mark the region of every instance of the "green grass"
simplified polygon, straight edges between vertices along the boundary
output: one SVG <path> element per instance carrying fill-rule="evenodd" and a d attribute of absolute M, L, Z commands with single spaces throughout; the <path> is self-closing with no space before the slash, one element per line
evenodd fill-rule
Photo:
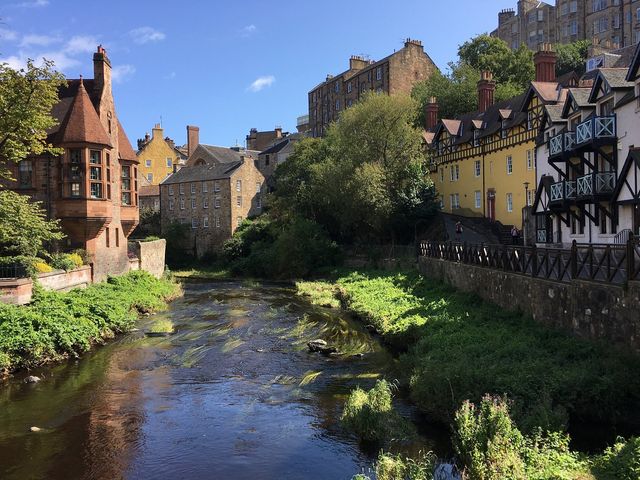
<path fill-rule="evenodd" d="M 312 304 L 331 308 L 340 308 L 340 302 L 336 297 L 337 290 L 334 284 L 320 281 L 310 282 L 296 282 L 296 290 L 299 296 L 307 297 Z"/>
<path fill-rule="evenodd" d="M 159 319 L 152 324 L 148 330 L 151 333 L 173 333 L 174 329 L 173 323 L 168 319 Z"/>
<path fill-rule="evenodd" d="M 163 310 L 169 301 L 181 295 L 181 288 L 171 280 L 163 279 L 159 280 L 142 270 L 118 277 L 110 277 L 107 282 L 92 285 L 85 289 L 78 289 L 65 293 L 46 291 L 36 289 L 33 302 L 26 306 L 0 305 L 0 373 L 7 373 L 23 368 L 29 368 L 71 357 L 77 357 L 90 349 L 92 345 L 102 343 L 120 333 L 129 331 L 135 324 L 139 313 Z"/>
<path fill-rule="evenodd" d="M 208 268 L 200 269 L 189 269 L 174 271 L 173 273 L 174 277 L 181 279 L 190 279 L 222 280 L 233 279 L 234 277 L 228 269 L 220 267 L 220 268 L 206 269 Z"/>

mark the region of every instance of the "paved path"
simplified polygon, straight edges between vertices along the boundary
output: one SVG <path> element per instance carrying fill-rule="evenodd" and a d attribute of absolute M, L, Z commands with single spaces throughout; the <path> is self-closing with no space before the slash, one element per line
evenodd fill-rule
<path fill-rule="evenodd" d="M 446 231 L 449 239 L 453 241 L 457 241 L 466 242 L 472 244 L 479 244 L 483 243 L 492 244 L 497 243 L 495 238 L 492 238 L 475 230 L 474 225 L 469 222 L 465 222 L 464 218 L 460 220 L 463 228 L 463 233 L 460 240 L 456 235 L 455 230 L 455 226 L 459 218 L 452 217 L 448 215 L 443 215 L 444 222 Z"/>

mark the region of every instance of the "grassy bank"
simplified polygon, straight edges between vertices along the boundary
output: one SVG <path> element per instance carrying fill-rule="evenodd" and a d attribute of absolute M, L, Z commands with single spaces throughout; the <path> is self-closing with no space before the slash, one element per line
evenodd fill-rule
<path fill-rule="evenodd" d="M 102 343 L 118 333 L 129 331 L 134 325 L 139 313 L 157 311 L 166 308 L 167 302 L 181 294 L 180 286 L 172 281 L 163 279 L 159 280 L 145 272 L 138 271 L 119 277 L 112 277 L 106 282 L 65 293 L 36 290 L 32 304 L 25 306 L 0 305 L 0 374 L 4 374 L 23 368 L 29 368 L 71 357 L 77 357 L 90 349 L 92 345 Z"/>
<path fill-rule="evenodd" d="M 640 403 L 640 359 L 614 350 L 607 346 L 581 340 L 540 326 L 527 317 L 504 311 L 473 296 L 430 281 L 413 272 L 401 273 L 342 273 L 330 283 L 307 282 L 298 284 L 298 293 L 311 296 L 312 300 L 325 304 L 332 294 L 337 295 L 347 309 L 375 328 L 388 343 L 404 352 L 401 359 L 413 399 L 420 408 L 432 418 L 450 423 L 455 412 L 466 399 L 478 403 L 485 394 L 507 395 L 512 400 L 511 412 L 519 427 L 527 433 L 538 427 L 554 430 L 565 430 L 570 421 L 601 421 L 610 424 L 637 421 L 637 407 Z"/>

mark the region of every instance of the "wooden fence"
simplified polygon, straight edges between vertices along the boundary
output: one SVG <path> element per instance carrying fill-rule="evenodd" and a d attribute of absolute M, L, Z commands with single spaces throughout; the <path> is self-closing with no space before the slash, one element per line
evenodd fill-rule
<path fill-rule="evenodd" d="M 419 255 L 423 256 L 525 275 L 554 281 L 567 283 L 574 279 L 619 284 L 634 280 L 640 280 L 640 238 L 631 235 L 625 244 L 579 244 L 574 241 L 570 249 L 526 247 L 522 246 L 492 245 L 470 245 L 463 243 L 424 241 L 419 245 Z"/>

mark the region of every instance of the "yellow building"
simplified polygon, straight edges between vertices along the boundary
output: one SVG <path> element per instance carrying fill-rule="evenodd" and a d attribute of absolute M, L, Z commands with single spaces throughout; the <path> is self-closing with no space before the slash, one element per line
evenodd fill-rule
<path fill-rule="evenodd" d="M 163 129 L 157 123 L 152 130 L 151 138 L 147 133 L 144 139 L 138 141 L 138 148 L 137 157 L 139 161 L 139 175 L 145 179 L 149 185 L 157 185 L 179 168 L 186 162 L 187 157 L 186 153 L 177 148 L 171 139 L 163 137 Z"/>
<path fill-rule="evenodd" d="M 425 138 L 429 147 L 428 152 L 431 176 L 441 201 L 441 205 L 444 212 L 465 216 L 480 216 L 522 229 L 523 223 L 522 209 L 533 204 L 536 185 L 536 142 L 545 118 L 545 104 L 556 103 L 559 90 L 555 77 L 555 55 L 547 49 L 536 54 L 536 79 L 526 93 L 498 103 L 493 103 L 495 85 L 489 72 L 484 72 L 478 86 L 479 111 L 462 115 L 456 120 L 447 119 L 437 120 L 437 104 L 434 98 L 427 107 L 427 131 Z"/>

